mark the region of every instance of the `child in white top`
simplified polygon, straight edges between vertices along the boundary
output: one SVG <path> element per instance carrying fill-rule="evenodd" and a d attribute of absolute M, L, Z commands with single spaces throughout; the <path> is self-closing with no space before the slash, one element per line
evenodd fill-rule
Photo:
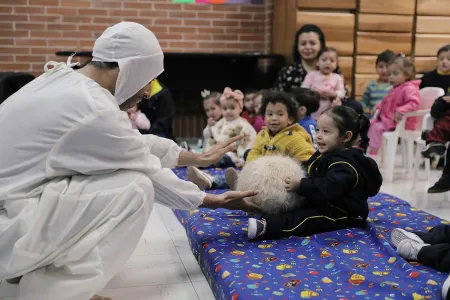
<path fill-rule="evenodd" d="M 207 151 L 215 144 L 219 142 L 223 142 L 228 140 L 232 137 L 239 135 L 244 135 L 243 139 L 238 142 L 235 150 L 227 153 L 223 159 L 216 165 L 213 167 L 219 167 L 223 168 L 228 167 L 242 167 L 244 164 L 244 153 L 253 146 L 256 136 L 256 132 L 252 125 L 246 120 L 240 116 L 243 109 L 243 100 L 244 96 L 242 92 L 238 90 L 233 91 L 227 87 L 224 91 L 220 99 L 220 104 L 223 118 L 218 121 L 215 125 L 211 127 L 211 136 L 204 150 Z"/>
<path fill-rule="evenodd" d="M 340 75 L 332 72 L 337 68 L 338 60 L 338 54 L 336 49 L 330 47 L 326 47 L 321 51 L 319 52 L 317 65 L 318 67 L 318 71 L 309 71 L 302 85 L 302 87 L 317 91 L 321 97 L 320 107 L 316 112 L 312 114 L 312 118 L 316 120 L 321 114 L 325 110 L 332 106 L 339 106 L 343 103 L 341 101 L 345 96 L 346 92 L 343 77 Z"/>
<path fill-rule="evenodd" d="M 208 143 L 215 144 L 214 141 L 210 140 L 212 135 L 211 128 L 216 125 L 218 121 L 222 118 L 222 114 L 220 106 L 220 101 L 221 93 L 217 92 L 211 92 L 208 90 L 203 90 L 201 93 L 203 100 L 203 107 L 207 116 L 207 125 L 203 132 L 203 137 L 204 139 L 203 144 L 203 148 L 206 149 Z"/>

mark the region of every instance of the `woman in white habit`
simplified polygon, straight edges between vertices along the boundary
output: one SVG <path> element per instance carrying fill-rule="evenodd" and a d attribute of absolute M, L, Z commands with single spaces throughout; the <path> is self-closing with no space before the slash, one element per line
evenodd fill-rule
<path fill-rule="evenodd" d="M 150 135 L 142 135 L 131 127 L 126 110 L 134 106 L 142 97 L 145 86 L 163 72 L 163 53 L 157 40 L 151 31 L 136 23 L 122 22 L 107 29 L 95 43 L 92 62 L 80 70 L 72 70 L 69 58 L 68 64 L 51 62 L 46 64 L 45 73 L 7 99 L 0 108 L 0 279 L 19 282 L 19 300 L 79 300 L 103 297 L 95 296 L 121 268 L 133 252 L 146 225 L 155 201 L 169 207 L 188 210 L 200 207 L 254 210 L 253 206 L 241 198 L 252 196 L 255 192 L 233 192 L 220 195 L 207 195 L 191 183 L 179 179 L 169 168 L 193 165 L 207 166 L 217 161 L 234 147 L 234 140 L 220 144 L 209 152 L 201 155 L 183 151 L 173 141 Z"/>

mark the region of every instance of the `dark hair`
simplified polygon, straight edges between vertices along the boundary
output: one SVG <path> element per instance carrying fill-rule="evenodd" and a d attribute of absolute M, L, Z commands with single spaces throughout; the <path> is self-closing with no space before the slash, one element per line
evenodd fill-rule
<path fill-rule="evenodd" d="M 437 55 L 438 56 L 443 52 L 450 52 L 450 44 L 448 44 L 442 47 L 438 50 Z"/>
<path fill-rule="evenodd" d="M 414 64 L 407 58 L 402 54 L 401 54 L 397 56 L 388 64 L 390 65 L 394 64 L 398 65 L 406 77 L 407 81 L 414 80 L 416 75 L 416 72 Z"/>
<path fill-rule="evenodd" d="M 343 106 L 338 106 L 327 109 L 324 113 L 330 116 L 333 120 L 335 124 L 338 129 L 341 136 L 345 135 L 347 131 L 352 131 L 352 138 L 344 145 L 348 148 L 353 146 L 355 141 L 360 137 L 359 146 L 363 149 L 367 149 L 369 143 L 368 132 L 370 125 L 370 121 L 364 114 L 358 115 L 355 110 L 349 107 Z"/>
<path fill-rule="evenodd" d="M 117 62 L 105 62 L 93 61 L 91 60 L 88 64 L 92 65 L 99 69 L 104 70 L 111 70 L 119 68 L 119 66 Z"/>
<path fill-rule="evenodd" d="M 395 58 L 396 54 L 392 51 L 388 49 L 378 54 L 376 61 L 376 66 L 377 66 L 379 62 L 383 62 L 387 64 L 388 64 Z"/>
<path fill-rule="evenodd" d="M 332 47 L 323 47 L 318 53 L 317 58 L 320 58 L 321 55 L 327 52 L 333 52 L 335 53 L 337 58 L 339 57 L 338 53 L 337 49 L 336 49 Z"/>
<path fill-rule="evenodd" d="M 295 37 L 293 48 L 293 61 L 297 63 L 301 62 L 301 57 L 298 50 L 299 38 L 300 35 L 304 33 L 314 32 L 318 35 L 320 43 L 321 43 L 321 49 L 325 48 L 326 47 L 325 36 L 322 30 L 317 25 L 311 24 L 305 24 L 296 32 Z"/>
<path fill-rule="evenodd" d="M 305 107 L 307 111 L 305 114 L 310 115 L 318 110 L 320 106 L 320 94 L 317 92 L 307 88 L 298 88 L 291 91 L 291 94 L 293 98 L 297 103 L 299 108 L 300 107 Z"/>
<path fill-rule="evenodd" d="M 260 90 L 252 88 L 247 88 L 246 90 L 245 88 L 244 95 L 250 94 L 254 94 L 258 92 Z"/>
<path fill-rule="evenodd" d="M 220 98 L 222 94 L 219 92 L 211 92 L 209 95 L 203 98 L 203 102 L 207 100 L 211 100 L 215 103 L 214 104 L 220 107 Z"/>
<path fill-rule="evenodd" d="M 262 103 L 261 108 L 261 114 L 264 118 L 266 111 L 266 109 L 269 103 L 274 104 L 280 103 L 285 105 L 286 106 L 289 118 L 294 122 L 298 122 L 297 113 L 297 106 L 295 101 L 288 94 L 284 92 L 272 91 L 265 91 L 263 95 Z"/>

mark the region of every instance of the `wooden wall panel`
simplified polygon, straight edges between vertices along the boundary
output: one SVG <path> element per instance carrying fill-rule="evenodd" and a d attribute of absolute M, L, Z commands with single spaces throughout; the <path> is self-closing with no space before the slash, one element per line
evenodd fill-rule
<path fill-rule="evenodd" d="M 371 80 L 375 80 L 378 78 L 378 74 L 356 74 L 355 77 L 355 95 L 357 99 L 359 99 L 363 93 L 367 85 Z"/>
<path fill-rule="evenodd" d="M 415 57 L 414 64 L 416 68 L 416 73 L 423 73 L 431 71 L 436 68 L 437 59 L 434 55 L 434 57 Z"/>
<path fill-rule="evenodd" d="M 353 72 L 353 58 L 352 56 L 348 57 L 344 57 L 340 56 L 339 59 L 339 66 L 342 72 L 346 83 L 349 84 L 351 83 Z"/>
<path fill-rule="evenodd" d="M 373 13 L 390 14 L 409 15 L 413 15 L 415 6 L 415 0 L 395 0 L 387 2 L 386 0 L 360 0 L 360 13 Z M 447 0 L 440 0 L 445 1 Z"/>
<path fill-rule="evenodd" d="M 296 5 L 300 8 L 314 8 L 335 9 L 356 9 L 356 0 L 298 0 Z"/>
<path fill-rule="evenodd" d="M 399 15 L 392 15 L 370 14 L 359 14 L 359 31 L 365 31 L 370 32 L 374 31 L 391 32 L 412 32 L 413 24 L 413 16 Z"/>
<path fill-rule="evenodd" d="M 446 34 L 450 33 L 450 17 L 445 17 L 425 16 L 418 16 L 417 19 L 417 25 L 416 32 L 419 33 L 442 34 Z M 450 2 L 449 0 L 449 4 L 450 6 Z"/>
<path fill-rule="evenodd" d="M 438 49 L 445 45 L 450 43 L 450 34 L 446 35 L 440 34 L 416 34 L 416 38 L 415 53 L 416 56 L 436 56 Z"/>
<path fill-rule="evenodd" d="M 420 15 L 445 16 L 450 16 L 450 4 L 448 0 L 418 0 L 417 7 L 417 14 Z"/>
<path fill-rule="evenodd" d="M 377 55 L 381 52 L 387 49 L 390 49 L 395 52 L 402 52 L 409 56 L 411 51 L 411 47 L 412 35 L 408 33 L 376 33 L 358 32 L 357 40 L 357 44 L 358 54 L 362 54 Z"/>
<path fill-rule="evenodd" d="M 377 56 L 362 56 L 358 55 L 356 58 L 356 73 L 359 74 L 372 74 L 376 72 L 376 62 Z"/>
<path fill-rule="evenodd" d="M 297 26 L 296 5 L 296 0 L 284 0 L 282 1 L 278 1 L 273 7 L 273 15 L 272 38 L 272 51 L 275 53 L 284 55 L 288 63 L 292 63 L 292 49 L 296 32 L 298 28 Z"/>
<path fill-rule="evenodd" d="M 297 28 L 299 28 L 305 24 L 312 23 L 320 27 L 323 31 L 326 37 L 327 45 L 336 48 L 341 56 L 352 55 L 354 47 L 354 36 L 355 18 L 354 14 L 346 13 L 338 13 L 316 12 L 299 11 L 297 14 Z"/>

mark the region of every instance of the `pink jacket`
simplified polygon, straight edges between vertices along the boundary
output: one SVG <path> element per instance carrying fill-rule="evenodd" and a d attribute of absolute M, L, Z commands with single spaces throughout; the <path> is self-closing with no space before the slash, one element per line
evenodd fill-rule
<path fill-rule="evenodd" d="M 264 122 L 263 117 L 260 115 L 256 115 L 254 123 L 252 124 L 256 132 L 259 133 L 264 125 L 265 125 Z"/>
<path fill-rule="evenodd" d="M 387 130 L 395 129 L 397 124 L 394 120 L 395 113 L 398 112 L 403 115 L 408 112 L 418 111 L 420 104 L 420 92 L 419 85 L 422 80 L 411 80 L 413 81 L 408 81 L 398 86 L 391 89 L 388 94 L 377 106 L 379 113 L 378 117 L 385 126 Z M 406 121 L 405 125 L 407 130 L 415 130 L 417 127 L 417 117 L 409 117 Z"/>

